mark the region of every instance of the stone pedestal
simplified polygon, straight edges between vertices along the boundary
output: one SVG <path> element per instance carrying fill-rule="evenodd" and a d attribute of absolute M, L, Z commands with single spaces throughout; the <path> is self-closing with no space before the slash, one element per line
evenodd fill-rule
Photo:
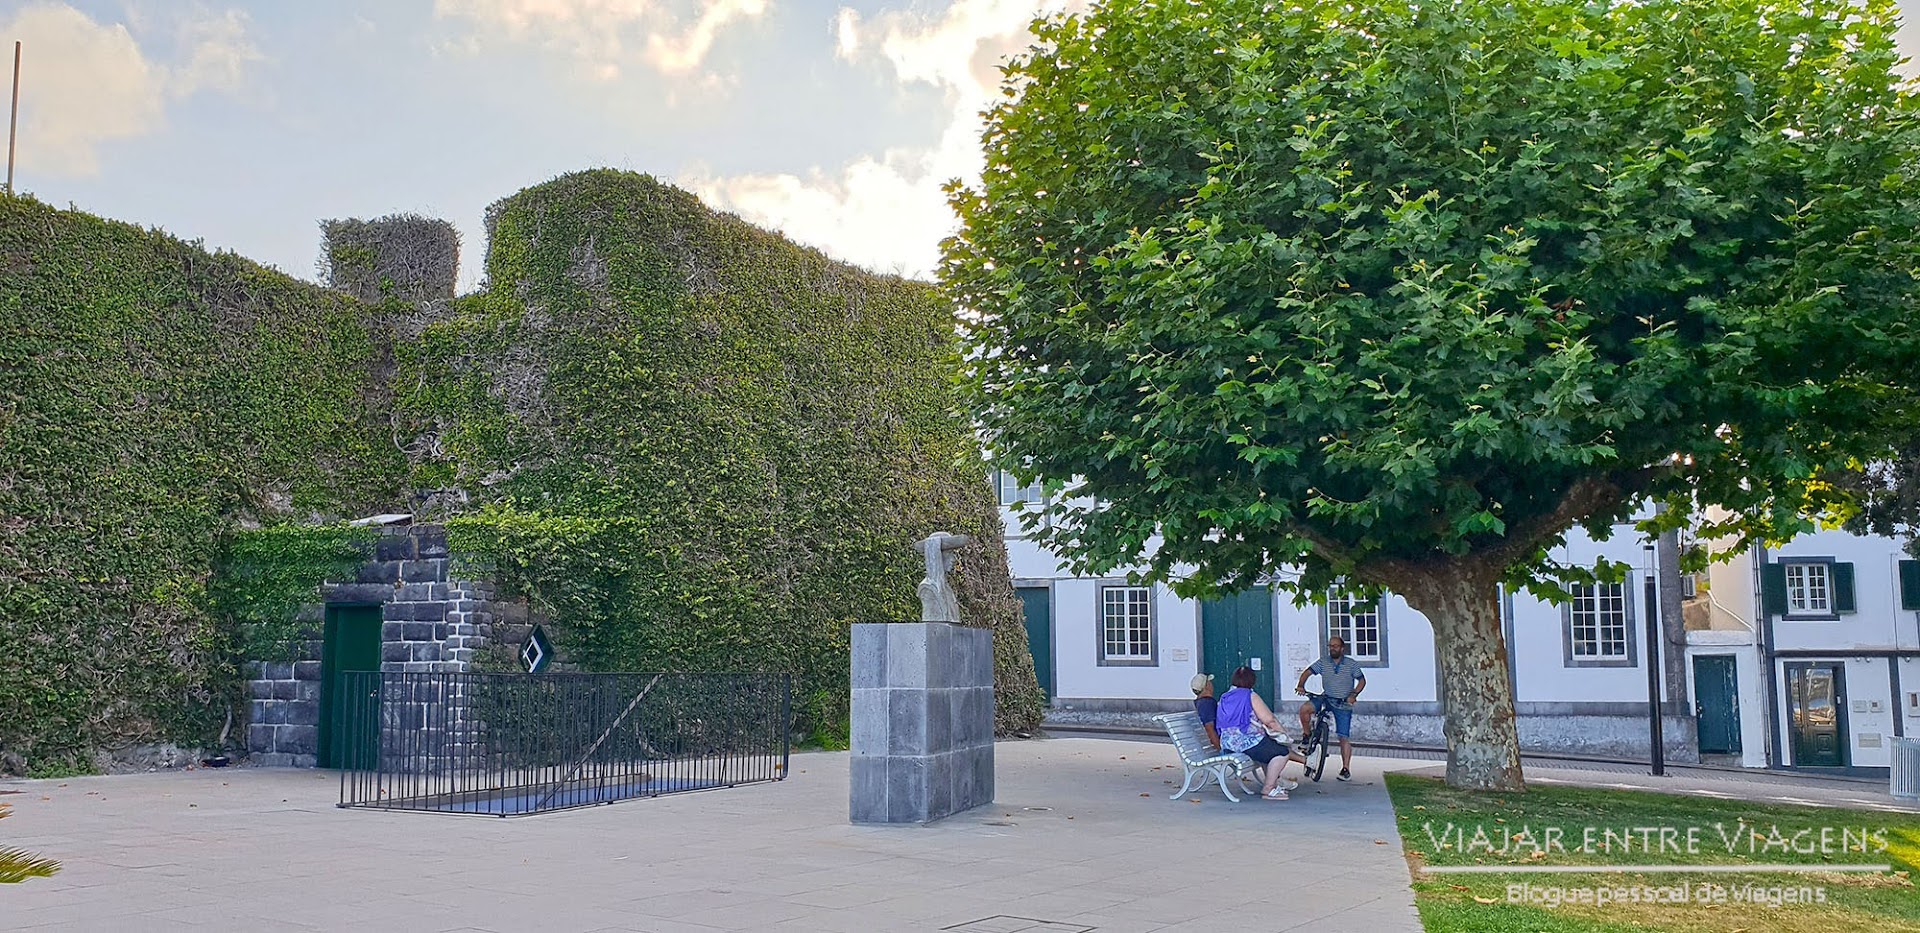
<path fill-rule="evenodd" d="M 991 631 L 938 622 L 854 625 L 852 631 L 850 817 L 856 823 L 925 823 L 993 801 L 994 794 L 993 749 L 993 659 Z"/>

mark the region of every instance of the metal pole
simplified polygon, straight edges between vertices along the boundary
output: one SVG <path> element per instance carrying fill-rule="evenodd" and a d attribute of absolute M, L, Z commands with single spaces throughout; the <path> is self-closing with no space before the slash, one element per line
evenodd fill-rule
<path fill-rule="evenodd" d="M 1661 650 L 1658 594 L 1654 573 L 1650 571 L 1645 584 L 1645 616 L 1646 644 L 1645 660 L 1647 673 L 1650 732 L 1650 756 L 1651 772 L 1655 777 L 1664 775 L 1664 741 L 1662 717 Z M 1650 567 L 1657 566 L 1657 562 L 1650 562 Z"/>
<path fill-rule="evenodd" d="M 11 196 L 14 192 L 14 182 L 15 143 L 19 103 L 20 74 L 22 51 L 22 42 L 17 40 L 15 44 L 11 109 L 9 128 L 9 138 L 6 187 L 7 194 Z"/>

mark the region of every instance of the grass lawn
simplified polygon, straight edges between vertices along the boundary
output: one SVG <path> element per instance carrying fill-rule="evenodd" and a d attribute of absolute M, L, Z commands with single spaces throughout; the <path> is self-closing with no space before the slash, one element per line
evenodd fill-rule
<path fill-rule="evenodd" d="M 1910 877 L 1920 859 L 1920 816 L 1867 811 L 1789 806 L 1631 791 L 1538 787 L 1517 795 L 1471 793 L 1449 789 L 1438 779 L 1389 773 L 1386 778 L 1414 879 L 1417 907 L 1427 933 L 1618 933 L 1654 930 L 1693 933 L 1831 933 L 1848 930 L 1920 933 L 1920 895 Z M 1585 866 L 1726 865 L 1725 873 L 1616 872 L 1526 873 L 1499 869 Z M 1771 873 L 1744 869 L 1764 865 L 1841 865 L 1890 864 L 1888 872 Z M 1493 869 L 1493 873 L 1431 873 L 1422 869 L 1446 865 Z M 1584 903 L 1546 903 L 1555 896 L 1592 899 Z"/>

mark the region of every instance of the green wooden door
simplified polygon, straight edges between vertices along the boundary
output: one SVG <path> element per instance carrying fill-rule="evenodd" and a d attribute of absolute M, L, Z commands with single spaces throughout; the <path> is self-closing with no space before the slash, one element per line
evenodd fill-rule
<path fill-rule="evenodd" d="M 1275 650 L 1271 592 L 1265 587 L 1257 587 L 1203 603 L 1201 610 L 1201 671 L 1214 675 L 1216 695 L 1229 689 L 1232 671 L 1241 666 L 1258 668 L 1256 690 L 1271 705 L 1277 701 L 1274 691 Z"/>
<path fill-rule="evenodd" d="M 1699 752 L 1706 754 L 1736 754 L 1741 752 L 1736 666 L 1734 657 L 1726 654 L 1694 657 L 1694 678 Z"/>
<path fill-rule="evenodd" d="M 1790 740 L 1793 753 L 1793 765 L 1804 767 L 1842 767 L 1846 765 L 1844 677 L 1840 665 L 1834 661 L 1787 664 Z"/>
<path fill-rule="evenodd" d="M 1047 587 L 1017 587 L 1016 591 L 1021 598 L 1028 641 L 1039 685 L 1047 698 L 1051 699 L 1055 694 L 1052 642 L 1051 603 L 1051 590 Z"/>
<path fill-rule="evenodd" d="M 347 676 L 354 673 L 379 672 L 381 663 L 382 608 L 377 605 L 340 605 L 327 607 L 323 637 L 322 674 L 317 743 L 318 766 L 325 768 L 372 768 L 378 755 L 378 691 L 371 678 Z"/>

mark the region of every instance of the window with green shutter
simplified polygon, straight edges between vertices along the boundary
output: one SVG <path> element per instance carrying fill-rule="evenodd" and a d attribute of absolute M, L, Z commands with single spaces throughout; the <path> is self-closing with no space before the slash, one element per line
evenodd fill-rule
<path fill-rule="evenodd" d="M 1900 604 L 1903 610 L 1913 610 L 1920 611 L 1920 560 L 1900 560 L 1898 572 L 1900 591 Z"/>
<path fill-rule="evenodd" d="M 1828 558 L 1787 558 L 1763 569 L 1763 605 L 1767 613 L 1787 620 L 1836 621 L 1841 614 L 1856 612 L 1853 565 Z"/>

